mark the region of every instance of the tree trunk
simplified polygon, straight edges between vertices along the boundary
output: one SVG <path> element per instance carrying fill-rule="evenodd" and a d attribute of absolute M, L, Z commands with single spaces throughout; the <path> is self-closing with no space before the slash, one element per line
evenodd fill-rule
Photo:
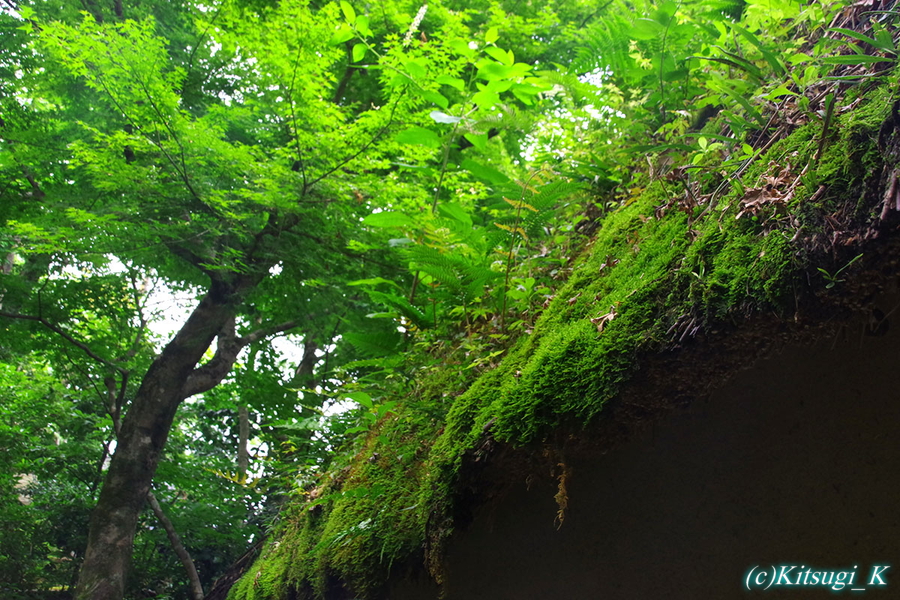
<path fill-rule="evenodd" d="M 183 544 L 171 521 L 165 514 L 161 506 L 152 491 L 147 494 L 147 501 L 158 521 L 163 526 L 173 550 L 185 568 L 193 600 L 203 600 L 204 596 L 203 590 L 195 564 Z M 105 382 L 108 392 L 108 410 L 113 423 L 114 430 L 117 440 L 121 433 L 121 420 L 118 416 L 119 408 L 117 387 L 114 377 L 106 377 Z M 104 449 L 100 464 L 102 466 L 108 454 L 108 445 L 104 443 Z M 77 573 L 76 569 L 70 588 L 75 588 Z M 126 381 L 122 380 L 123 392 Z"/>
<path fill-rule="evenodd" d="M 212 342 L 233 319 L 235 312 L 234 302 L 241 296 L 236 289 L 215 281 L 209 291 L 194 310 L 182 328 L 150 366 L 132 403 L 123 420 L 116 451 L 111 461 L 98 503 L 91 516 L 88 544 L 75 593 L 76 600 L 119 600 L 123 597 L 138 516 L 150 491 L 150 486 L 177 409 L 185 397 L 187 380 Z"/>

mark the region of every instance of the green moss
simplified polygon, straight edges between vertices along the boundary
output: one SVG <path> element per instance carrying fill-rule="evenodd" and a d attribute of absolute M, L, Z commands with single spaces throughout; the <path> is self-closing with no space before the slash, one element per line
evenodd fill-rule
<path fill-rule="evenodd" d="M 787 208 L 766 207 L 755 217 L 738 218 L 740 191 L 732 190 L 698 223 L 674 207 L 658 219 L 656 210 L 668 200 L 668 190 L 658 182 L 648 185 L 641 195 L 605 217 L 600 230 L 530 334 L 520 338 L 498 366 L 477 376 L 447 360 L 443 366 L 421 370 L 416 393 L 369 436 L 346 470 L 320 491 L 329 500 L 311 511 L 300 497 L 285 514 L 284 521 L 261 557 L 234 589 L 231 598 L 243 600 L 284 599 L 292 588 L 302 597 L 320 597 L 338 580 L 360 598 L 376 598 L 395 566 L 423 554 L 439 579 L 442 544 L 454 529 L 453 516 L 465 458 L 480 449 L 488 437 L 518 446 L 539 440 L 563 422 L 591 424 L 631 378 L 643 354 L 659 350 L 688 335 L 693 327 L 706 327 L 756 311 L 788 314 L 794 310 L 796 291 L 806 283 L 805 272 L 813 270 L 794 233 L 822 227 L 823 216 L 850 196 L 864 198 L 867 180 L 880 174 L 882 159 L 875 140 L 893 102 L 888 87 L 872 91 L 865 103 L 838 118 L 819 161 L 815 160 L 823 125 L 814 121 L 776 144 L 741 177 L 744 190 L 763 186 L 763 175 L 773 176 L 790 163 L 792 183 L 809 164 Z M 811 199 L 822 184 L 828 190 Z"/>

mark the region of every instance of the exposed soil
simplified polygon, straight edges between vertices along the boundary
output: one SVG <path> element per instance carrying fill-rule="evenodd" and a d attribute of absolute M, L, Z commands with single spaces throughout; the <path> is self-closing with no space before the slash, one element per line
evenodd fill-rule
<path fill-rule="evenodd" d="M 790 323 L 761 318 L 650 360 L 595 430 L 560 433 L 540 446 L 517 452 L 494 444 L 487 435 L 483 447 L 471 454 L 456 521 L 471 524 L 452 538 L 443 561 L 446 599 L 543 600 L 550 598 L 744 598 L 743 580 L 751 567 L 789 564 L 820 569 L 856 569 L 855 584 L 868 583 L 872 565 L 889 565 L 886 589 L 869 588 L 854 595 L 894 597 L 900 582 L 892 567 L 900 568 L 900 435 L 900 326 L 897 294 L 883 292 L 877 301 L 870 300 L 878 291 L 891 286 L 891 249 L 885 248 L 879 274 L 871 270 L 835 295 L 865 309 L 852 320 L 839 319 L 842 309 L 819 301 L 805 304 L 821 308 Z M 441 590 L 425 576 L 397 581 L 388 596 L 395 600 L 437 599 Z M 812 598 L 830 594 L 829 589 L 792 587 L 749 594 L 789 598 Z"/>

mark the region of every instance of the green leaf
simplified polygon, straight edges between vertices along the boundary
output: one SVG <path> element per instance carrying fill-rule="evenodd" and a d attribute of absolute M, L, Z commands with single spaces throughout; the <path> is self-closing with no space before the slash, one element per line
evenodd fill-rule
<path fill-rule="evenodd" d="M 810 55 L 800 52 L 791 55 L 787 60 L 791 65 L 801 64 L 807 62 L 814 60 Z"/>
<path fill-rule="evenodd" d="M 362 60 L 366 55 L 367 49 L 366 44 L 358 43 L 353 46 L 352 53 L 352 62 L 358 62 Z"/>
<path fill-rule="evenodd" d="M 428 327 L 429 324 L 425 316 L 418 308 L 414 306 L 403 296 L 391 293 L 385 293 L 372 289 L 366 289 L 365 291 L 372 301 L 391 308 L 420 327 Z M 397 332 L 394 330 L 389 334 L 393 336 Z"/>
<path fill-rule="evenodd" d="M 370 395 L 366 393 L 362 392 L 352 392 L 344 394 L 345 398 L 347 398 L 365 407 L 366 408 L 371 409 L 374 407 L 374 403 Z"/>
<path fill-rule="evenodd" d="M 483 110 L 487 110 L 500 103 L 500 98 L 498 93 L 486 89 L 484 89 L 473 95 L 471 102 Z"/>
<path fill-rule="evenodd" d="M 465 133 L 464 138 L 470 142 L 471 142 L 474 147 L 483 152 L 487 147 L 487 143 L 489 139 L 488 134 L 481 134 Z"/>
<path fill-rule="evenodd" d="M 468 227 L 472 227 L 473 224 L 472 219 L 468 212 L 460 205 L 456 203 L 451 203 L 450 202 L 438 204 L 438 212 L 444 216 L 451 218 L 459 222 Z"/>
<path fill-rule="evenodd" d="M 356 15 L 355 11 L 351 5 L 345 0 L 340 0 L 340 7 L 348 23 L 356 23 Z"/>
<path fill-rule="evenodd" d="M 402 341 L 400 334 L 394 330 L 389 330 L 376 333 L 347 332 L 342 335 L 342 338 L 351 344 L 359 353 L 367 357 L 387 357 L 396 353 Z M 365 400 L 360 401 L 353 398 L 358 402 L 367 408 L 372 408 L 372 404 L 365 404 Z"/>
<path fill-rule="evenodd" d="M 419 145 L 435 148 L 441 146 L 441 140 L 435 132 L 421 127 L 414 127 L 398 133 L 395 137 L 396 141 L 404 144 Z"/>
<path fill-rule="evenodd" d="M 427 71 L 425 67 L 417 61 L 413 60 L 408 60 L 404 65 L 406 70 L 413 78 L 420 79 L 424 79 L 427 75 Z"/>
<path fill-rule="evenodd" d="M 442 108 L 447 109 L 449 106 L 449 101 L 446 97 L 439 93 L 431 90 L 422 92 L 422 97 L 436 105 Z"/>
<path fill-rule="evenodd" d="M 477 177 L 485 180 L 493 184 L 500 184 L 509 183 L 510 179 L 503 173 L 492 167 L 484 165 L 470 159 L 466 159 L 461 162 L 460 166 Z"/>
<path fill-rule="evenodd" d="M 492 27 L 488 29 L 485 35 L 485 39 L 488 44 L 492 44 L 499 39 L 499 32 L 497 27 Z"/>
<path fill-rule="evenodd" d="M 363 36 L 368 37 L 372 37 L 373 35 L 370 29 L 370 20 L 368 16 L 364 15 L 359 15 L 356 19 L 356 28 Z"/>
<path fill-rule="evenodd" d="M 673 81 L 681 80 L 687 78 L 690 73 L 689 69 L 680 68 L 667 71 L 663 74 L 663 80 L 668 82 Z"/>
<path fill-rule="evenodd" d="M 761 128 L 765 128 L 767 124 L 766 118 L 765 120 L 759 111 L 744 97 L 725 87 L 724 93 L 742 106 L 749 116 L 751 116 Z"/>
<path fill-rule="evenodd" d="M 895 59 L 861 54 L 854 54 L 850 55 L 843 55 L 827 57 L 823 58 L 823 63 L 833 65 L 850 65 L 873 64 L 884 62 L 894 62 Z"/>
<path fill-rule="evenodd" d="M 479 62 L 478 66 L 479 68 L 476 76 L 481 79 L 488 81 L 505 79 L 513 73 L 513 68 L 510 66 L 506 66 L 496 62 L 488 60 L 484 60 Z"/>
<path fill-rule="evenodd" d="M 398 288 L 401 287 L 396 282 L 380 277 L 370 278 L 357 280 L 346 283 L 351 286 L 361 286 L 387 284 L 391 285 Z"/>
<path fill-rule="evenodd" d="M 661 25 L 665 27 L 669 26 L 672 18 L 680 5 L 671 0 L 668 0 L 660 5 L 660 6 L 654 13 L 654 19 Z"/>
<path fill-rule="evenodd" d="M 398 211 L 385 211 L 376 213 L 369 215 L 362 220 L 362 224 L 372 227 L 405 227 L 413 225 L 413 221 L 410 217 L 403 213 Z"/>
<path fill-rule="evenodd" d="M 505 51 L 495 46 L 489 46 L 484 48 L 484 52 L 501 63 L 506 66 L 512 66 L 514 63 L 514 56 L 512 52 Z"/>
<path fill-rule="evenodd" d="M 896 54 L 896 46 L 892 37 L 892 33 L 877 23 L 873 23 L 873 28 L 875 32 L 875 38 L 878 43 L 874 46 L 889 53 Z"/>
<path fill-rule="evenodd" d="M 732 24 L 732 27 L 737 30 L 740 34 L 759 50 L 763 57 L 777 75 L 783 76 L 787 71 L 779 58 L 765 47 L 751 32 L 736 24 Z"/>
<path fill-rule="evenodd" d="M 439 76 L 434 80 L 439 84 L 448 85 L 460 91 L 465 91 L 465 81 L 461 79 L 444 74 Z"/>
<path fill-rule="evenodd" d="M 334 34 L 331 38 L 328 43 L 331 46 L 336 46 L 344 43 L 354 38 L 355 35 L 351 29 L 346 25 L 342 25 Z"/>
<path fill-rule="evenodd" d="M 713 46 L 718 50 L 727 56 L 730 60 L 732 65 L 746 72 L 755 78 L 761 81 L 764 79 L 764 74 L 754 63 L 746 59 L 740 55 L 726 50 L 717 46 Z"/>
<path fill-rule="evenodd" d="M 770 100 L 773 100 L 783 96 L 789 95 L 794 96 L 800 96 L 796 92 L 789 90 L 785 85 L 781 85 L 775 89 L 765 94 L 763 97 Z"/>
<path fill-rule="evenodd" d="M 511 86 L 509 90 L 518 95 L 523 95 L 534 96 L 546 91 L 550 86 L 542 88 L 538 86 L 526 83 L 522 84 L 516 83 Z"/>
<path fill-rule="evenodd" d="M 635 20 L 629 32 L 632 39 L 639 40 L 650 40 L 655 39 L 662 34 L 665 28 L 658 22 L 652 19 L 640 18 Z"/>
<path fill-rule="evenodd" d="M 892 53 L 896 50 L 892 40 L 887 39 L 883 39 L 880 41 L 850 29 L 837 27 L 835 28 L 829 28 L 827 31 L 840 33 L 854 39 L 870 45 L 876 48 Z"/>
<path fill-rule="evenodd" d="M 469 42 L 463 39 L 453 38 L 447 44 L 452 50 L 458 54 L 465 57 L 474 57 L 477 51 L 469 46 Z"/>

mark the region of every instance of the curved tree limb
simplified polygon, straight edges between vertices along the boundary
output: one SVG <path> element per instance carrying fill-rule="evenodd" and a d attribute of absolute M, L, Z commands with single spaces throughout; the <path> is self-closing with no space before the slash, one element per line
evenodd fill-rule
<path fill-rule="evenodd" d="M 41 316 L 28 315 L 16 313 L 4 312 L 0 312 L 0 317 L 22 320 L 34 321 L 40 323 L 73 345 L 80 349 L 91 358 L 121 373 L 127 372 L 124 368 L 107 359 L 100 356 L 84 343 L 76 339 L 70 334 Z"/>
<path fill-rule="evenodd" d="M 269 336 L 292 329 L 299 325 L 299 321 L 293 320 L 266 328 L 262 328 L 240 337 L 236 336 L 234 318 L 223 327 L 217 338 L 217 351 L 210 361 L 192 371 L 185 383 L 182 393 L 185 398 L 210 390 L 220 383 L 231 370 L 238 355 L 243 348 L 252 343 Z"/>
<path fill-rule="evenodd" d="M 165 530 L 171 546 L 173 550 L 183 565 L 188 575 L 191 593 L 193 600 L 203 600 L 205 595 L 195 565 L 186 549 L 181 541 L 179 536 L 173 525 L 164 512 L 161 506 L 151 490 L 147 495 L 148 502 L 157 519 Z"/>

